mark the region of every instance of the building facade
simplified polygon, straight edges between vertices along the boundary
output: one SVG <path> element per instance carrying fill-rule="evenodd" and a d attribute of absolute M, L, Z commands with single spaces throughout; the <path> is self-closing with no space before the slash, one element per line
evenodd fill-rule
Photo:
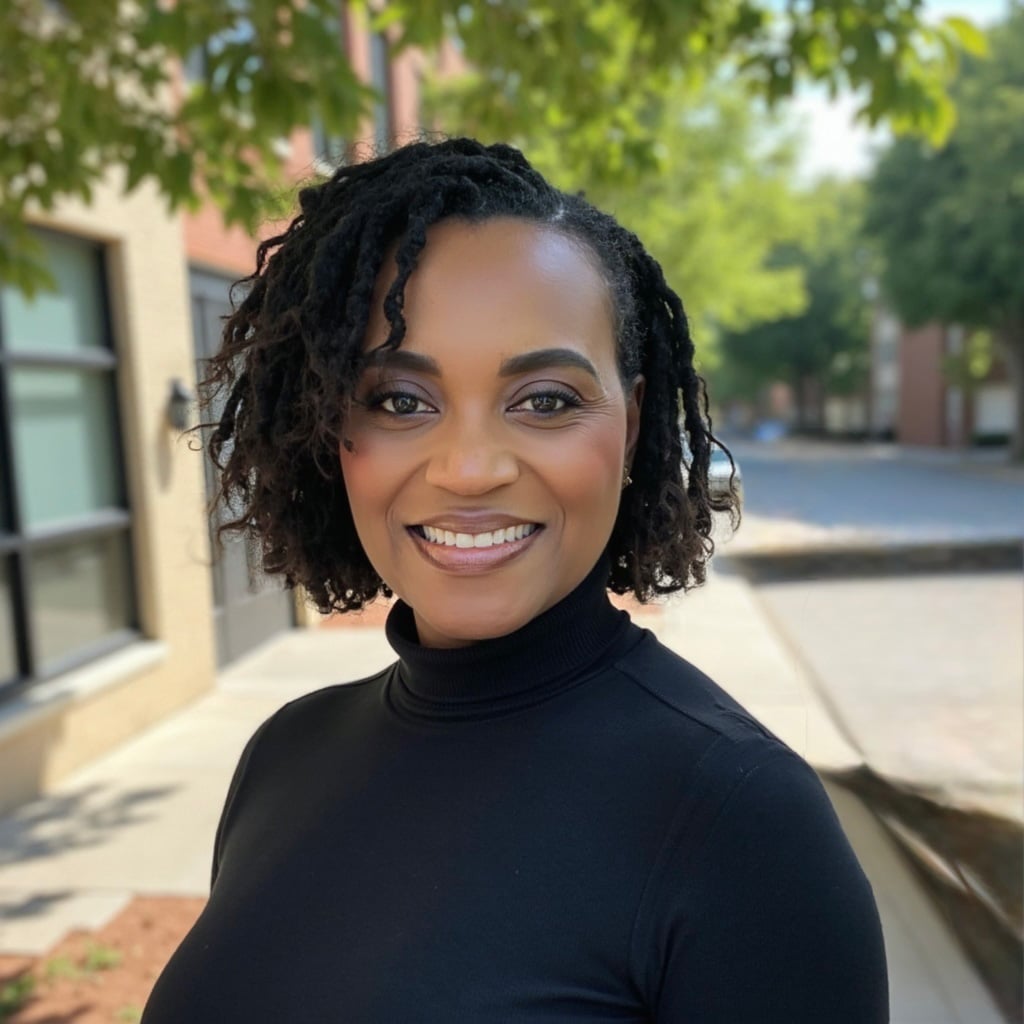
<path fill-rule="evenodd" d="M 963 327 L 933 322 L 913 329 L 902 324 L 889 310 L 877 308 L 872 331 L 871 378 L 868 408 L 869 433 L 874 437 L 894 440 L 901 444 L 940 447 L 960 447 L 1008 440 L 1015 420 L 1015 396 L 1004 365 L 997 357 L 985 377 L 969 384 L 947 369 L 962 357 L 967 340 Z"/>
<path fill-rule="evenodd" d="M 81 765 L 134 735 L 212 687 L 217 670 L 278 631 L 320 620 L 297 595 L 264 578 L 244 542 L 230 543 L 213 559 L 207 508 L 215 484 L 205 459 L 175 421 L 195 393 L 204 363 L 217 347 L 231 283 L 253 271 L 256 239 L 225 225 L 212 206 L 187 215 L 168 215 L 164 199 L 146 186 L 124 196 L 120 170 L 114 169 L 88 206 L 70 201 L 32 219 L 32 229 L 44 246 L 59 288 L 30 300 L 8 288 L 0 296 L 0 813 L 44 791 Z M 387 42 L 346 9 L 342 42 L 360 76 L 378 86 L 382 99 L 356 141 L 329 138 L 317 124 L 294 134 L 281 149 L 290 176 L 298 182 L 341 160 L 358 158 L 361 139 L 384 148 L 417 132 L 422 56 L 411 52 L 390 60 Z"/>

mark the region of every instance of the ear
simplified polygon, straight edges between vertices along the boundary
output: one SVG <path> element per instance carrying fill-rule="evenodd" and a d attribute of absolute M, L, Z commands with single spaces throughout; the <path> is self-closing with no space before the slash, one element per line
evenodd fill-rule
<path fill-rule="evenodd" d="M 641 412 L 644 394 L 645 378 L 641 375 L 636 376 L 626 394 L 627 429 L 626 434 L 625 461 L 626 468 L 632 464 L 639 436 Z"/>

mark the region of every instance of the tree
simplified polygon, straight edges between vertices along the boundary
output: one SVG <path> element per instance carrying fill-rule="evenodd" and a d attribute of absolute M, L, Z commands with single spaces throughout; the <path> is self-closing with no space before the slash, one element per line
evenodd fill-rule
<path fill-rule="evenodd" d="M 680 83 L 649 111 L 650 125 L 660 141 L 665 169 L 651 168 L 624 181 L 614 177 L 594 178 L 569 158 L 556 139 L 539 132 L 510 140 L 523 146 L 538 169 L 566 191 L 582 190 L 598 207 L 608 211 L 639 236 L 664 269 L 668 281 L 682 296 L 704 370 L 715 363 L 715 340 L 721 328 L 740 328 L 754 321 L 795 312 L 807 302 L 800 270 L 767 263 L 774 248 L 802 234 L 806 215 L 790 184 L 794 174 L 797 139 L 785 132 L 781 122 L 748 98 L 736 82 L 707 85 L 697 98 Z M 461 124 L 458 103 L 449 105 L 433 96 L 427 108 L 443 122 L 492 142 L 484 127 Z"/>
<path fill-rule="evenodd" d="M 1017 4 L 1007 22 L 991 31 L 990 60 L 967 60 L 952 90 L 962 114 L 947 144 L 935 149 L 908 139 L 899 141 L 882 156 L 871 183 L 867 227 L 879 240 L 886 261 L 880 283 L 898 315 L 911 326 L 934 320 L 991 331 L 1007 364 L 1016 395 L 1017 418 L 1012 441 L 1012 458 L 1024 461 L 1024 264 L 1020 257 L 1020 241 L 1024 234 L 1024 8 Z"/>
<path fill-rule="evenodd" d="M 61 0 L 7 0 L 0 8 L 0 138 L 0 278 L 29 288 L 41 280 L 22 221 L 27 210 L 52 207 L 62 196 L 88 197 L 111 168 L 123 168 L 126 190 L 151 181 L 173 207 L 209 196 L 229 221 L 253 228 L 281 196 L 280 139 L 316 117 L 331 134 L 351 135 L 374 98 L 357 80 L 338 46 L 340 0 Z M 781 14 L 773 0 L 417 0 L 392 0 L 372 18 L 391 35 L 393 46 L 435 48 L 445 36 L 456 40 L 478 73 L 462 87 L 463 123 L 479 124 L 493 135 L 547 134 L 560 140 L 574 165 L 589 168 L 594 179 L 622 177 L 659 162 L 658 140 L 650 122 L 650 106 L 681 76 L 694 87 L 727 65 L 755 93 L 773 102 L 789 94 L 800 77 L 864 90 L 864 117 L 940 134 L 950 125 L 951 107 L 944 89 L 961 47 L 978 43 L 971 24 L 953 18 L 931 28 L 921 19 L 922 0 L 793 0 Z M 193 74 L 183 83 L 177 70 L 185 63 Z M 352 0 L 351 6 L 368 10 L 370 0 Z"/>
<path fill-rule="evenodd" d="M 796 397 L 797 429 L 808 429 L 821 423 L 819 404 L 826 394 L 852 394 L 862 388 L 867 379 L 870 320 L 863 287 L 868 271 L 868 254 L 860 240 L 863 197 L 860 185 L 823 182 L 804 200 L 811 217 L 808 233 L 801 241 L 777 248 L 771 262 L 800 272 L 807 291 L 807 304 L 794 315 L 766 320 L 746 330 L 726 332 L 721 340 L 723 367 L 721 379 L 715 381 L 719 397 L 734 397 L 755 401 L 766 383 L 777 380 L 789 382 Z"/>

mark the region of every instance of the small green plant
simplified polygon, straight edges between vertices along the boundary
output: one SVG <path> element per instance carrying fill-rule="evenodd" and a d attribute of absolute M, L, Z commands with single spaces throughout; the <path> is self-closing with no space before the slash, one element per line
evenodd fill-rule
<path fill-rule="evenodd" d="M 114 948 L 97 943 L 90 943 L 87 947 L 82 962 L 82 968 L 85 972 L 90 973 L 112 969 L 121 963 L 122 955 L 120 951 Z"/>
<path fill-rule="evenodd" d="M 133 1005 L 127 1005 L 117 1010 L 115 1016 L 115 1020 L 129 1024 L 137 1024 L 141 1020 L 142 1010 L 140 1007 Z"/>
<path fill-rule="evenodd" d="M 64 978 L 73 979 L 79 975 L 79 969 L 73 961 L 67 955 L 51 959 L 43 965 L 42 974 L 45 981 L 50 984 Z"/>
<path fill-rule="evenodd" d="M 32 974 L 27 972 L 0 986 L 0 1024 L 4 1024 L 10 1017 L 24 1006 L 35 991 L 36 979 Z"/>

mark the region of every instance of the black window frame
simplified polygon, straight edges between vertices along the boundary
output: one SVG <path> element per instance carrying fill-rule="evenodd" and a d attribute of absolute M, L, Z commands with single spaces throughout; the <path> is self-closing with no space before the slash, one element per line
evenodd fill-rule
<path fill-rule="evenodd" d="M 15 647 L 15 675 L 0 679 L 0 703 L 30 687 L 97 660 L 140 639 L 138 585 L 135 552 L 135 523 L 129 484 L 121 405 L 121 364 L 111 310 L 111 270 L 108 246 L 78 235 L 49 228 L 32 227 L 35 234 L 70 240 L 91 247 L 100 291 L 99 297 L 104 348 L 32 353 L 24 350 L 11 350 L 6 346 L 3 302 L 0 296 L 0 499 L 3 503 L 0 525 L 0 561 L 8 568 Z M 123 508 L 108 508 L 40 527 L 26 528 L 23 519 L 14 453 L 9 372 L 23 368 L 59 368 L 109 374 L 112 401 L 111 422 Z M 127 582 L 128 625 L 66 655 L 41 668 L 30 614 L 32 586 L 29 564 L 34 554 L 72 541 L 104 537 L 123 533 Z"/>

